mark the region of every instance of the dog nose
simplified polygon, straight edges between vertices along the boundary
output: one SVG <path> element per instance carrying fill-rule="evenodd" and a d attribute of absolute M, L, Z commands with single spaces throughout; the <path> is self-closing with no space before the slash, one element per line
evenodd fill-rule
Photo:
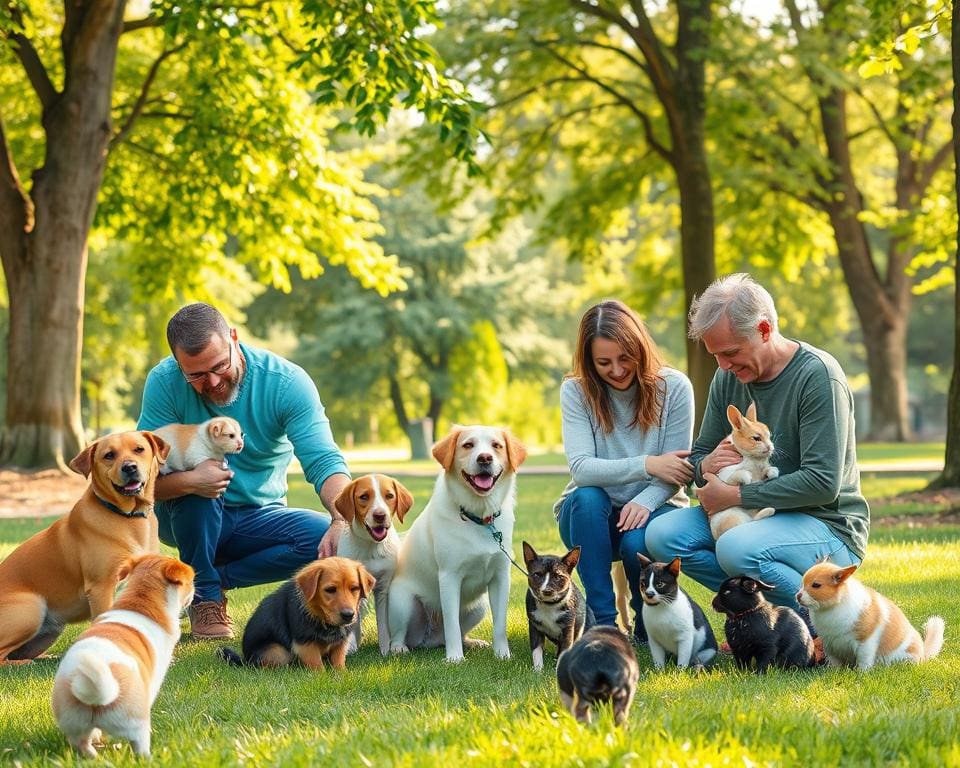
<path fill-rule="evenodd" d="M 353 621 L 355 616 L 355 612 L 351 609 L 341 609 L 340 613 L 341 617 L 345 623 L 349 623 Z"/>
<path fill-rule="evenodd" d="M 130 476 L 135 476 L 139 474 L 139 468 L 137 464 L 131 460 L 127 460 L 129 461 L 124 461 L 121 467 L 123 474 Z"/>
<path fill-rule="evenodd" d="M 385 513 L 378 512 L 373 515 L 373 519 L 376 524 L 381 525 L 386 522 L 387 516 Z"/>
<path fill-rule="evenodd" d="M 492 463 L 493 459 L 492 454 L 486 453 L 482 453 L 477 458 L 477 462 L 482 465 L 486 465 Z"/>
<path fill-rule="evenodd" d="M 651 590 L 647 590 L 645 593 L 647 597 L 653 598 L 656 594 L 655 591 Z"/>

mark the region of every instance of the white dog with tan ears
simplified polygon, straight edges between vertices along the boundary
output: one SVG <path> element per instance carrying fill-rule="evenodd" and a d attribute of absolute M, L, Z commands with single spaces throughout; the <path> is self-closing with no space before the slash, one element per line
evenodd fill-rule
<path fill-rule="evenodd" d="M 465 648 L 486 644 L 466 636 L 485 616 L 488 595 L 493 617 L 493 648 L 496 658 L 510 658 L 506 627 L 511 565 L 506 553 L 512 551 L 517 469 L 526 457 L 526 449 L 508 430 L 487 426 L 454 426 L 450 433 L 433 447 L 433 456 L 443 466 L 430 500 L 401 541 L 396 572 L 389 593 L 389 620 L 392 652 L 399 653 L 414 647 L 445 646 L 447 662 L 461 662 Z"/>

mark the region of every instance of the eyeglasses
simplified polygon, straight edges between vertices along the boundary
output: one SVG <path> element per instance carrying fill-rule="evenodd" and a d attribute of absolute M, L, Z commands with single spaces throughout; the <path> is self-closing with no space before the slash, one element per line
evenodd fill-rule
<path fill-rule="evenodd" d="M 229 342 L 229 353 L 227 361 L 222 362 L 210 370 L 191 373 L 185 373 L 181 366 L 181 372 L 187 382 L 193 384 L 204 380 L 207 376 L 212 375 L 219 377 L 223 376 L 229 371 L 232 366 L 232 360 L 233 342 Z"/>

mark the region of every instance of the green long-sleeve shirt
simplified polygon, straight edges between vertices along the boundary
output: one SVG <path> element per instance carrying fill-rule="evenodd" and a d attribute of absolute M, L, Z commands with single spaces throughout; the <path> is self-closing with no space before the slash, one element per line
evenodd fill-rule
<path fill-rule="evenodd" d="M 701 430 L 694 444 L 690 459 L 696 468 L 696 482 L 704 484 L 700 462 L 732 431 L 726 416 L 726 407 L 731 403 L 744 412 L 751 401 L 756 403 L 758 419 L 769 426 L 775 450 L 771 463 L 781 471 L 779 478 L 741 487 L 742 505 L 747 508 L 774 507 L 778 513 L 803 512 L 823 520 L 859 558 L 864 558 L 869 532 L 869 508 L 861 492 L 856 452 L 853 398 L 842 370 L 833 356 L 800 341 L 800 347 L 780 374 L 771 381 L 741 384 L 732 373 L 718 370 L 711 384 Z"/>

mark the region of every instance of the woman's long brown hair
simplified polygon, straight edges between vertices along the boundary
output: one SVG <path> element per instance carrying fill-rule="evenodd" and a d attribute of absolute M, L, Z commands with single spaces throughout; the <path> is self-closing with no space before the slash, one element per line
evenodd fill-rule
<path fill-rule="evenodd" d="M 602 338 L 615 342 L 629 359 L 636 363 L 637 388 L 635 402 L 634 418 L 630 426 L 638 426 L 647 429 L 658 425 L 661 416 L 663 394 L 659 372 L 663 365 L 663 357 L 639 316 L 622 302 L 615 300 L 607 300 L 588 309 L 581 319 L 573 362 L 573 371 L 566 376 L 580 381 L 583 393 L 597 423 L 608 433 L 613 431 L 613 419 L 608 387 L 597 371 L 593 361 L 592 344 L 595 338 Z"/>

